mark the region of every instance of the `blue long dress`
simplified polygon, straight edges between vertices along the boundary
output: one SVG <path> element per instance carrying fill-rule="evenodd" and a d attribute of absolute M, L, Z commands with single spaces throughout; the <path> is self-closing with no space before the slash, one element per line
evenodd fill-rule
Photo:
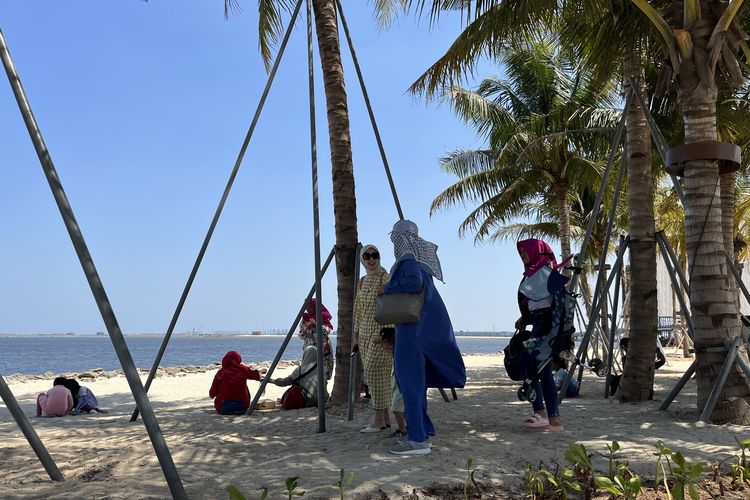
<path fill-rule="evenodd" d="M 466 376 L 465 368 L 446 308 L 434 285 L 432 276 L 412 257 L 408 256 L 400 261 L 384 288 L 384 293 L 418 293 L 424 286 L 424 303 L 419 321 L 415 323 L 400 324 L 396 325 L 396 346 L 394 356 L 395 375 L 404 399 L 409 440 L 420 443 L 435 434 L 435 429 L 427 414 L 426 390 L 430 387 L 439 388 L 464 387 Z"/>

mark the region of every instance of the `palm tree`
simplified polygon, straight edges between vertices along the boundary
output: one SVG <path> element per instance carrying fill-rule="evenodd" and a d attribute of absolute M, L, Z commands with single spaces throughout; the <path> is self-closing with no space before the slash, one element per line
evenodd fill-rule
<path fill-rule="evenodd" d="M 337 286 L 338 309 L 337 324 L 336 361 L 337 367 L 331 399 L 334 404 L 344 404 L 347 399 L 349 365 L 351 345 L 351 330 L 353 311 L 354 273 L 357 262 L 356 250 L 358 241 L 355 190 L 348 105 L 341 57 L 335 0 L 312 0 L 313 12 L 325 91 L 333 185 L 333 199 L 335 222 Z M 296 0 L 258 0 L 260 49 L 268 70 L 272 58 L 274 46 L 283 30 L 282 10 L 292 10 Z M 238 0 L 224 0 L 225 13 L 238 6 Z"/>
<path fill-rule="evenodd" d="M 601 144 L 600 138 L 612 129 L 611 124 L 617 120 L 617 111 L 603 106 L 612 106 L 607 87 L 592 82 L 586 74 L 572 72 L 570 64 L 551 40 L 541 39 L 506 51 L 502 57 L 508 78 L 504 80 L 488 78 L 481 83 L 476 92 L 457 87 L 449 88 L 447 99 L 460 118 L 473 126 L 488 143 L 488 149 L 454 151 L 441 160 L 443 170 L 457 176 L 459 180 L 439 195 L 432 204 L 431 213 L 458 203 L 479 203 L 458 229 L 462 237 L 469 231 L 475 231 L 475 241 L 479 242 L 489 236 L 494 228 L 505 226 L 520 214 L 533 215 L 536 200 L 540 197 L 556 207 L 557 233 L 554 238 L 560 240 L 563 256 L 571 253 L 571 232 L 569 211 L 571 186 L 598 184 L 602 165 L 601 156 L 595 158 L 595 146 Z M 580 130 L 573 127 L 583 121 L 582 116 L 597 117 L 599 128 Z"/>
<path fill-rule="evenodd" d="M 736 304 L 730 292 L 724 251 L 731 248 L 732 194 L 734 190 L 734 172 L 720 176 L 716 160 L 692 160 L 685 163 L 684 177 L 686 200 L 686 244 L 691 285 L 690 294 L 697 357 L 698 407 L 704 407 L 725 357 L 724 352 L 714 352 L 714 348 L 723 347 L 723 338 L 734 339 L 740 332 Z M 720 88 L 717 67 L 721 61 L 724 74 L 739 87 L 743 79 L 737 54 L 740 47 L 747 52 L 746 36 L 740 28 L 742 0 L 723 2 L 708 0 L 692 0 L 662 3 L 661 12 L 645 0 L 632 0 L 650 20 L 662 36 L 670 64 L 669 68 L 675 76 L 683 121 L 686 144 L 718 140 L 717 99 Z M 750 385 L 734 366 L 711 417 L 714 423 L 750 423 L 750 410 L 746 403 L 750 398 Z"/>
<path fill-rule="evenodd" d="M 582 2 L 509 0 L 414 0 L 406 3 L 420 9 L 431 3 L 430 13 L 436 16 L 442 9 L 462 9 L 469 12 L 470 22 L 444 55 L 413 84 L 410 90 L 431 96 L 441 88 L 471 73 L 479 59 L 484 56 L 495 57 L 509 46 L 530 35 L 542 31 L 559 33 L 563 47 L 580 57 L 596 78 L 606 81 L 617 75 L 626 90 L 630 83 L 626 76 L 633 76 L 642 95 L 646 96 L 642 60 L 650 27 L 647 23 L 637 23 L 637 11 L 629 2 L 588 0 Z M 653 183 L 650 165 L 651 145 L 649 133 L 642 111 L 634 101 L 628 111 L 626 152 L 628 160 L 628 201 L 631 208 L 629 223 L 631 240 L 630 253 L 632 277 L 629 307 L 631 347 L 619 392 L 620 399 L 629 401 L 644 400 L 652 397 L 653 377 L 653 360 L 655 356 L 657 332 L 657 308 L 652 298 L 656 292 L 656 276 L 653 203 Z"/>

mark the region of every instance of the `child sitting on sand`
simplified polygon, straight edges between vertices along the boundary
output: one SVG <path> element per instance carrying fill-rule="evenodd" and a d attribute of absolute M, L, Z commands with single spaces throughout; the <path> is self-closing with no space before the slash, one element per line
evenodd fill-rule
<path fill-rule="evenodd" d="M 45 393 L 40 393 L 37 398 L 36 412 L 36 416 L 40 417 L 44 414 L 49 417 L 69 415 L 73 407 L 73 400 L 71 392 L 65 385 L 65 377 L 57 377 L 53 382 L 53 387 Z"/>
<path fill-rule="evenodd" d="M 556 387 L 559 392 L 568 374 L 567 367 L 567 362 L 556 354 L 551 361 L 551 366 Z M 572 377 L 567 388 L 565 397 L 571 398 L 577 396 L 579 392 L 579 384 L 577 378 Z"/>
<path fill-rule="evenodd" d="M 73 396 L 74 406 L 71 414 L 89 413 L 93 411 L 100 413 L 107 413 L 108 410 L 99 408 L 98 401 L 92 391 L 86 387 L 81 385 L 74 379 L 66 379 L 65 385 L 70 391 Z"/>
<path fill-rule="evenodd" d="M 225 415 L 238 415 L 246 413 L 250 403 L 250 393 L 246 383 L 247 380 L 260 380 L 260 372 L 250 368 L 241 363 L 241 355 L 235 351 L 229 351 L 222 360 L 222 367 L 218 371 L 215 376 L 209 392 L 209 397 L 214 398 L 214 404 L 216 412 Z"/>

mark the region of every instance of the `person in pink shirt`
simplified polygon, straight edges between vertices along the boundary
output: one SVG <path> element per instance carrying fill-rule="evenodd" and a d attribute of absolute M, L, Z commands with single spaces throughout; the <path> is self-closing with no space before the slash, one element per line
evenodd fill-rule
<path fill-rule="evenodd" d="M 62 377 L 57 377 L 53 383 L 53 387 L 45 393 L 39 393 L 37 400 L 36 416 L 39 417 L 43 414 L 47 415 L 48 417 L 63 416 L 70 413 L 73 407 L 73 398 L 70 390 L 65 387 L 65 379 Z"/>

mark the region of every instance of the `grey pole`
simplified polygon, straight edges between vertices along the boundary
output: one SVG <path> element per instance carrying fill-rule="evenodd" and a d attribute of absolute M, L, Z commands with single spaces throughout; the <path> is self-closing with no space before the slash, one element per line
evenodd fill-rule
<path fill-rule="evenodd" d="M 316 328 L 318 395 L 318 432 L 321 433 L 326 431 L 325 414 L 325 408 L 327 391 L 324 364 L 322 325 L 322 298 L 321 275 L 319 206 L 318 197 L 318 177 L 314 88 L 313 51 L 312 5 L 311 0 L 306 0 L 307 14 L 308 75 L 311 160 L 314 242 L 314 256 L 316 299 Z"/>
<path fill-rule="evenodd" d="M 593 331 L 595 322 L 603 303 L 600 299 L 592 309 L 591 314 L 587 328 L 577 352 L 575 363 L 579 365 L 582 354 L 584 356 L 588 348 L 588 343 Z M 624 253 L 629 243 L 630 236 L 626 237 L 623 245 L 618 250 L 616 261 L 612 267 L 612 271 L 604 287 L 604 293 L 609 290 L 616 276 L 623 261 Z M 564 399 L 568 386 L 574 374 L 574 368 L 572 365 L 559 391 L 559 398 L 561 402 Z"/>
<path fill-rule="evenodd" d="M 314 293 L 316 288 L 315 284 L 313 284 L 290 328 L 272 363 L 267 372 L 261 381 L 260 387 L 253 399 L 247 413 L 248 416 L 252 414 L 260 398 L 261 394 L 265 392 L 265 389 L 284 353 Z M 321 271 L 324 276 L 335 255 L 335 246 L 330 252 L 325 262 Z"/>
<path fill-rule="evenodd" d="M 39 459 L 50 478 L 55 481 L 64 481 L 64 477 L 58 468 L 20 406 L 2 376 L 0 376 L 0 396 L 19 427 Z"/>
<path fill-rule="evenodd" d="M 352 421 L 354 418 L 354 401 L 356 386 L 356 381 L 357 355 L 356 351 L 351 350 L 349 356 L 349 372 L 348 376 L 349 380 L 347 402 L 347 420 Z M 358 287 L 360 272 L 359 255 L 361 251 L 362 245 L 358 243 L 355 253 L 354 274 L 353 303 L 356 303 L 356 299 Z M 354 334 L 354 315 L 352 318 L 352 337 Z M 351 347 L 353 350 L 353 342 Z"/>
<path fill-rule="evenodd" d="M 732 366 L 737 356 L 739 345 L 742 339 L 739 335 L 734 340 L 729 347 L 721 350 L 727 350 L 727 355 L 720 371 L 701 414 L 698 420 L 711 423 L 711 416 L 723 388 L 725 384 Z"/>
<path fill-rule="evenodd" d="M 660 233 L 656 233 L 657 242 L 662 252 L 671 282 L 676 294 L 685 319 L 688 330 L 688 334 L 691 339 L 694 339 L 694 328 L 691 315 L 676 279 L 674 269 L 672 268 L 671 261 L 668 254 L 668 243 Z"/>
<path fill-rule="evenodd" d="M 609 154 L 608 163 L 602 178 L 600 188 L 595 199 L 594 205 L 584 236 L 578 255 L 575 259 L 575 268 L 581 268 L 593 229 L 609 178 L 617 151 L 619 148 L 623 132 L 627 117 L 627 113 L 633 98 L 633 93 L 629 92 L 626 98 L 621 119 L 616 130 L 615 136 Z M 568 285 L 569 292 L 575 292 L 579 279 L 579 272 L 575 272 Z"/>
<path fill-rule="evenodd" d="M 619 293 L 622 274 L 622 267 L 621 265 L 616 274 L 614 298 L 612 306 L 612 316 L 610 332 L 610 336 L 608 340 L 608 363 L 607 376 L 605 376 L 605 380 L 604 399 L 609 398 L 610 380 L 609 374 L 612 372 L 614 353 L 614 343 L 616 335 L 617 325 Z M 620 236 L 619 246 L 623 246 L 625 241 L 624 236 Z"/>
<path fill-rule="evenodd" d="M 108 298 L 73 212 L 30 106 L 11 58 L 4 36 L 0 30 L 0 56 L 31 139 L 59 210 L 76 252 L 93 295 L 137 404 L 144 414 L 144 423 L 152 443 L 173 497 L 179 499 L 187 498 L 178 473 L 146 394 Z"/>
<path fill-rule="evenodd" d="M 155 360 L 149 373 L 145 385 L 145 391 L 149 390 L 157 371 L 175 327 L 209 244 L 230 192 L 259 119 L 279 66 L 303 0 L 298 0 L 276 58 L 247 133 L 224 191 L 186 284 L 172 318 Z M 131 421 L 135 421 L 138 416 L 138 408 L 136 408 L 131 416 Z"/>
<path fill-rule="evenodd" d="M 675 386 L 670 392 L 657 410 L 664 411 L 668 408 L 679 393 L 695 372 L 697 367 L 697 359 L 694 359 L 686 371 Z"/>
<path fill-rule="evenodd" d="M 669 147 L 653 117 L 640 92 L 634 81 L 633 76 L 628 76 L 631 88 L 647 121 L 650 131 L 661 157 L 663 165 L 667 167 L 666 158 Z M 674 175 L 669 174 L 681 203 L 685 206 L 685 197 L 683 188 L 678 179 Z"/>
<path fill-rule="evenodd" d="M 726 251 L 725 249 L 724 251 L 728 266 L 732 273 L 738 285 L 746 300 L 750 303 L 750 293 L 742 280 L 741 276 L 736 268 L 732 259 Z"/>
<path fill-rule="evenodd" d="M 355 51 L 346 19 L 343 12 L 340 0 L 336 0 L 335 5 L 337 8 L 350 52 L 353 61 L 360 85 L 367 110 L 384 167 L 391 191 L 394 202 L 398 213 L 399 219 L 403 220 L 404 217 L 386 155 L 382 141 L 372 108 L 371 104 L 357 56 Z"/>
<path fill-rule="evenodd" d="M 688 296 L 690 292 L 690 286 L 684 273 L 679 261 L 676 256 L 663 231 L 656 232 L 656 237 L 660 239 L 663 247 L 666 252 L 665 259 L 669 258 L 671 260 L 674 270 L 679 278 L 683 288 Z"/>

